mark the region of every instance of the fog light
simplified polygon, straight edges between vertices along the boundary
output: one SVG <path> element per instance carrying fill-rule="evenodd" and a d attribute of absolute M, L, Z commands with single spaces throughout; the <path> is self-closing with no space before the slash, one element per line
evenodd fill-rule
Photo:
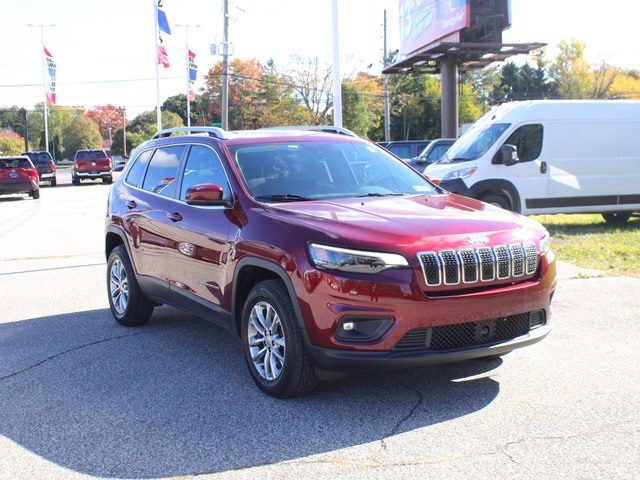
<path fill-rule="evenodd" d="M 349 316 L 342 319 L 338 325 L 335 335 L 336 339 L 340 341 L 351 342 L 371 342 L 379 339 L 388 331 L 395 321 L 393 317 L 352 316 Z"/>

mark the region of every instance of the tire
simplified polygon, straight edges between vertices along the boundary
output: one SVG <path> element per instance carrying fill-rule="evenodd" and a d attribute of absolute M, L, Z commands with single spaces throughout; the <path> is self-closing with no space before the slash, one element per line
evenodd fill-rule
<path fill-rule="evenodd" d="M 72 176 L 72 184 L 75 185 L 79 185 L 80 183 L 80 179 L 78 177 L 74 176 Z"/>
<path fill-rule="evenodd" d="M 104 184 L 112 184 L 113 182 L 113 178 L 111 177 L 106 177 L 108 178 L 103 178 L 102 180 Z"/>
<path fill-rule="evenodd" d="M 57 184 L 57 178 L 54 176 L 51 180 L 50 185 L 51 187 L 55 187 Z"/>
<path fill-rule="evenodd" d="M 110 254 L 107 266 L 107 288 L 109 304 L 113 315 L 118 323 L 125 326 L 139 326 L 145 324 L 153 314 L 154 304 L 145 297 L 138 284 L 125 247 L 119 244 Z"/>
<path fill-rule="evenodd" d="M 618 213 L 603 213 L 602 216 L 607 224 L 613 226 L 619 226 L 623 225 L 628 221 L 632 214 L 631 212 L 622 212 Z"/>
<path fill-rule="evenodd" d="M 500 195 L 494 194 L 489 194 L 480 198 L 480 200 L 486 203 L 496 206 L 500 207 L 506 210 L 511 210 L 511 206 L 509 201 L 504 197 Z"/>
<path fill-rule="evenodd" d="M 36 200 L 40 198 L 40 194 L 39 190 L 35 190 L 31 192 L 30 195 L 34 200 Z"/>
<path fill-rule="evenodd" d="M 265 393 L 276 398 L 291 398 L 309 393 L 318 385 L 318 379 L 314 366 L 304 346 L 302 335 L 299 329 L 291 298 L 280 280 L 266 280 L 256 285 L 248 295 L 242 312 L 242 340 L 246 363 L 256 385 Z"/>

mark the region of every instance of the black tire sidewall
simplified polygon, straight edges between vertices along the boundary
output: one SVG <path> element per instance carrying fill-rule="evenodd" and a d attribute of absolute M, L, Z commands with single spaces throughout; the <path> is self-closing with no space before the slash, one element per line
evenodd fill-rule
<path fill-rule="evenodd" d="M 297 382 L 297 377 L 300 373 L 303 351 L 302 339 L 295 324 L 295 313 L 287 292 L 281 282 L 277 280 L 269 280 L 260 283 L 254 287 L 248 296 L 242 312 L 242 341 L 245 360 L 252 376 L 259 388 L 270 395 L 281 398 L 292 396 L 291 387 Z M 285 338 L 285 362 L 280 376 L 274 380 L 268 380 L 261 376 L 255 367 L 252 360 L 248 342 L 248 329 L 250 315 L 254 306 L 260 302 L 269 303 L 276 311 L 280 318 Z"/>

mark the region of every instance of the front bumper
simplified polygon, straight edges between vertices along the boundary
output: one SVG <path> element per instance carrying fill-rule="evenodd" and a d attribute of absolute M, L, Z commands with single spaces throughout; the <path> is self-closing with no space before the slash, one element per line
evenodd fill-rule
<path fill-rule="evenodd" d="M 490 344 L 486 344 L 446 351 L 434 351 L 426 349 L 419 349 L 407 351 L 394 350 L 382 351 L 344 350 L 309 346 L 309 351 L 317 367 L 323 370 L 342 372 L 353 372 L 376 369 L 412 368 L 447 363 L 462 361 L 505 354 L 515 349 L 525 347 L 537 343 L 546 337 L 551 330 L 551 322 L 547 319 L 547 323 L 532 330 L 527 334 L 502 342 Z"/>

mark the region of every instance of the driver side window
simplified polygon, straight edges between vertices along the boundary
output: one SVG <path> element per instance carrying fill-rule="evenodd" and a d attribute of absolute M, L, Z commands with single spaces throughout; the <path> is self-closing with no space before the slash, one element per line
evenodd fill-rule
<path fill-rule="evenodd" d="M 184 201 L 187 189 L 195 185 L 204 184 L 215 184 L 223 187 L 223 198 L 230 199 L 230 188 L 228 184 L 227 179 L 219 158 L 215 152 L 210 148 L 200 145 L 193 145 L 190 150 L 183 175 L 182 184 L 180 195 L 180 200 Z"/>
<path fill-rule="evenodd" d="M 537 159 L 541 153 L 543 137 L 543 126 L 540 124 L 531 124 L 527 125 L 523 125 L 514 131 L 505 142 L 505 144 L 516 145 L 520 162 L 528 162 Z"/>

